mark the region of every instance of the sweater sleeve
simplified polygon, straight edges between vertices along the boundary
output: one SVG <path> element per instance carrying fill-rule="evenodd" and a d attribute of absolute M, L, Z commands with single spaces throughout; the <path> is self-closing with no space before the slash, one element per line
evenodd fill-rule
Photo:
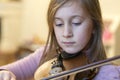
<path fill-rule="evenodd" d="M 38 68 L 40 59 L 41 59 L 43 52 L 44 48 L 43 47 L 39 49 L 38 49 L 33 53 L 22 59 L 7 65 L 3 66 L 0 67 L 0 69 L 5 69 L 9 70 L 14 73 L 17 79 L 18 80 L 31 80 L 29 79 L 33 78 L 35 70 Z"/>
<path fill-rule="evenodd" d="M 118 66 L 112 65 L 106 65 L 101 67 L 99 72 L 95 78 L 94 80 L 120 80 L 120 73 L 117 67 Z"/>

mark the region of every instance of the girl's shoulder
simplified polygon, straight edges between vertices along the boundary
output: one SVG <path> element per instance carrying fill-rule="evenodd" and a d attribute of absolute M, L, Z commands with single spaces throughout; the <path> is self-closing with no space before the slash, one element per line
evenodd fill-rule
<path fill-rule="evenodd" d="M 101 67 L 100 67 L 99 71 L 94 80 L 120 80 L 120 67 L 116 65 L 105 65 Z"/>

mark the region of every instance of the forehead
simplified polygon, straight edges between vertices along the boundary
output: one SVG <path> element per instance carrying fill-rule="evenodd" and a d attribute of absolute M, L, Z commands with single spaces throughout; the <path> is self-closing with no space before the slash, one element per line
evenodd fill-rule
<path fill-rule="evenodd" d="M 87 14 L 87 12 L 83 6 L 82 5 L 81 1 L 79 0 L 80 1 L 76 0 L 78 1 L 74 0 L 76 1 L 73 0 L 71 1 L 69 1 L 60 7 L 56 12 L 55 17 L 60 17 L 64 15 L 65 18 L 65 16 L 74 15 L 82 15 L 80 16 L 85 15 Z"/>

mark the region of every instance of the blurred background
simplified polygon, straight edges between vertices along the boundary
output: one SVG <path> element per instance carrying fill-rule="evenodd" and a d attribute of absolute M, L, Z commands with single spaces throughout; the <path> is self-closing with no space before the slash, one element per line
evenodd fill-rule
<path fill-rule="evenodd" d="M 7 64 L 20 59 L 30 54 L 36 50 L 36 49 L 45 44 L 47 38 L 48 30 L 46 19 L 47 8 L 49 3 L 49 0 L 0 0 L 0 65 L 2 65 Z M 120 0 L 100 0 L 101 7 L 103 16 L 104 24 L 104 28 L 103 39 L 104 45 L 106 49 L 108 58 L 111 57 L 118 55 L 120 55 L 120 14 Z M 115 62 L 120 65 L 119 60 Z"/>

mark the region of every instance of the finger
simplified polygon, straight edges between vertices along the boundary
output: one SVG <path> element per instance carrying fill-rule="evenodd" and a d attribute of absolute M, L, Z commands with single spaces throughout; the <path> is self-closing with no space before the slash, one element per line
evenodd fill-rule
<path fill-rule="evenodd" d="M 0 76 L 0 80 L 3 80 L 3 73 L 1 71 Z"/>
<path fill-rule="evenodd" d="M 14 75 L 12 75 L 11 80 L 16 80 L 16 76 Z"/>
<path fill-rule="evenodd" d="M 10 73 L 9 73 L 5 75 L 3 80 L 16 80 L 16 78 L 14 74 Z"/>
<path fill-rule="evenodd" d="M 10 77 L 11 79 L 10 74 L 11 73 L 7 73 L 3 74 L 3 80 L 11 80 Z"/>
<path fill-rule="evenodd" d="M 11 79 L 12 80 L 16 80 L 13 76 Z"/>

